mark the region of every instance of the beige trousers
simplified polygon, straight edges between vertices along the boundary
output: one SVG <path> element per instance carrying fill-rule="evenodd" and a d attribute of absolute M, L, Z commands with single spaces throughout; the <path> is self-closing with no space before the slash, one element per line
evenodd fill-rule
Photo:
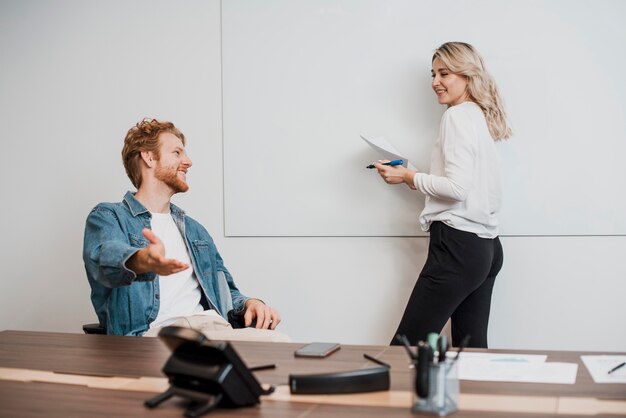
<path fill-rule="evenodd" d="M 282 342 L 292 342 L 291 338 L 287 335 L 275 330 L 268 330 L 252 328 L 233 329 L 229 322 L 220 316 L 216 315 L 190 315 L 178 319 L 170 325 L 175 326 L 194 329 L 200 332 L 212 340 L 243 341 Z M 151 337 L 157 337 L 161 328 L 151 328 L 142 336 Z"/>

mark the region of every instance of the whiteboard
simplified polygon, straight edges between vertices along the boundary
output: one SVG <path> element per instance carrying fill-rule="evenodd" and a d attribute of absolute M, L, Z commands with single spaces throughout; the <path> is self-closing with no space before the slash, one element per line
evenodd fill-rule
<path fill-rule="evenodd" d="M 421 236 L 417 217 L 423 208 L 424 196 L 403 186 L 388 187 L 367 164 L 379 157 L 358 135 L 385 137 L 420 170 L 428 171 L 431 151 L 444 108 L 438 104 L 430 86 L 430 62 L 434 49 L 445 41 L 459 40 L 471 43 L 481 52 L 500 89 L 514 128 L 514 138 L 498 144 L 502 159 L 503 204 L 500 235 L 626 235 L 626 164 L 626 58 L 623 43 L 626 38 L 626 2 L 618 0 L 581 1 L 561 0 L 540 1 L 452 0 L 443 5 L 422 1 L 362 1 L 224 0 L 222 6 L 222 44 L 224 199 L 225 232 L 227 236 Z"/>

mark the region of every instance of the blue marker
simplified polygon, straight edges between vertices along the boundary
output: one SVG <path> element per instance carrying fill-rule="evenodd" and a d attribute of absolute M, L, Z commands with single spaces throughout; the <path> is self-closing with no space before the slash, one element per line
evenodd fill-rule
<path fill-rule="evenodd" d="M 381 163 L 382 165 L 391 166 L 396 166 L 401 165 L 403 164 L 403 160 L 392 160 L 392 161 Z M 372 163 L 365 168 L 371 169 L 375 168 L 375 167 Z"/>

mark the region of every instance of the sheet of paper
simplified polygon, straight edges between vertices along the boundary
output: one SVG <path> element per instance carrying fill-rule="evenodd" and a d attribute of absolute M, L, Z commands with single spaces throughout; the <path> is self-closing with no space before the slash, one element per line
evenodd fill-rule
<path fill-rule="evenodd" d="M 504 362 L 527 363 L 536 363 L 545 362 L 547 358 L 547 355 L 531 354 L 488 353 L 468 352 L 462 352 L 460 355 L 460 360 L 475 361 Z M 456 356 L 456 352 L 447 352 L 447 358 L 453 358 Z"/>
<path fill-rule="evenodd" d="M 413 170 L 417 171 L 415 167 L 410 163 L 408 159 L 400 154 L 392 144 L 387 141 L 384 137 L 371 137 L 371 138 L 360 135 L 363 140 L 375 150 L 376 150 L 381 157 L 380 159 L 397 160 L 403 160 L 403 166 Z"/>
<path fill-rule="evenodd" d="M 459 359 L 459 379 L 464 380 L 489 381 L 519 382 L 565 384 L 575 384 L 578 365 L 574 363 L 545 362 L 547 356 L 543 355 L 510 354 L 490 353 L 462 353 Z"/>
<path fill-rule="evenodd" d="M 610 374 L 607 372 L 620 364 L 626 361 L 626 355 L 582 355 L 581 359 L 596 383 L 626 383 L 626 365 L 615 371 Z"/>

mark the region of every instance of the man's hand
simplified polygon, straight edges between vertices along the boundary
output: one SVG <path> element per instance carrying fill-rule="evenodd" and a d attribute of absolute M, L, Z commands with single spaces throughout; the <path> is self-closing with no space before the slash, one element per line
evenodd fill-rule
<path fill-rule="evenodd" d="M 245 312 L 244 316 L 245 326 L 248 328 L 256 317 L 256 329 L 275 329 L 281 320 L 280 314 L 274 309 L 266 305 L 261 301 L 257 299 L 247 299 L 245 306 Z"/>
<path fill-rule="evenodd" d="M 398 166 L 391 166 L 381 164 L 388 161 L 382 160 L 378 162 L 373 164 L 378 171 L 379 174 L 387 184 L 397 184 L 406 183 L 408 187 L 414 190 L 416 189 L 413 179 L 416 172 L 408 169 L 400 165 Z"/>
<path fill-rule="evenodd" d="M 150 243 L 148 246 L 136 252 L 126 263 L 128 268 L 132 270 L 137 274 L 153 272 L 161 276 L 165 276 L 179 272 L 189 268 L 189 265 L 177 260 L 165 258 L 165 248 L 161 240 L 148 228 L 144 228 L 142 232 L 144 236 Z"/>

